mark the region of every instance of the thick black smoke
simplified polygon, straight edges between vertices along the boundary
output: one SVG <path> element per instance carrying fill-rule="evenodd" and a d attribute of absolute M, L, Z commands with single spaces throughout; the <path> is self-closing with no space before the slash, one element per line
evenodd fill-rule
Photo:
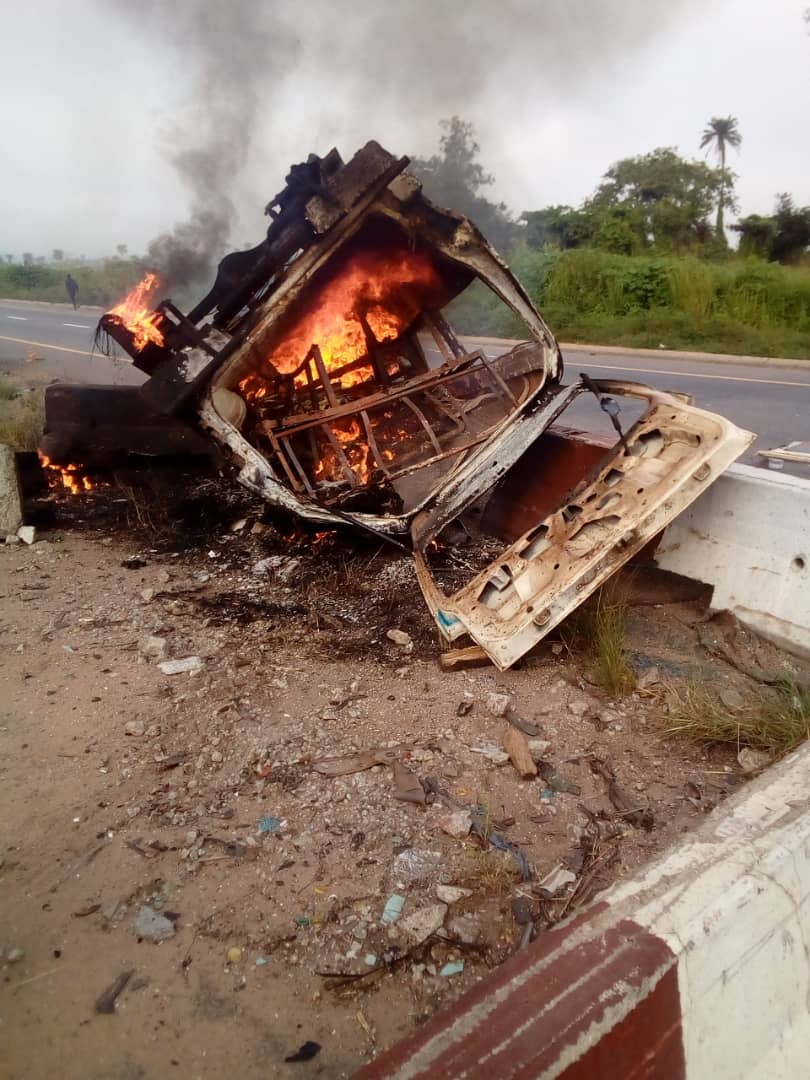
<path fill-rule="evenodd" d="M 585 86 L 602 81 L 609 94 L 611 73 L 632 61 L 632 53 L 672 26 L 697 0 L 620 0 L 400 0 L 394 5 L 375 0 L 244 0 L 147 0 L 139 4 L 116 0 L 130 30 L 148 34 L 156 64 L 177 72 L 177 99 L 166 103 L 174 118 L 166 144 L 171 161 L 192 195 L 190 217 L 150 243 L 149 252 L 171 289 L 208 282 L 214 265 L 226 248 L 236 216 L 232 195 L 250 160 L 258 132 L 272 147 L 274 125 L 280 118 L 287 133 L 296 103 L 289 86 L 307 97 L 308 116 L 317 102 L 317 128 L 301 149 L 324 152 L 332 140 L 350 153 L 368 136 L 396 142 L 394 152 L 420 152 L 429 136 L 434 141 L 438 120 L 456 113 L 496 128 L 498 116 L 531 100 L 539 116 L 549 107 L 577 97 Z M 264 191 L 273 195 L 289 162 L 274 160 Z M 549 148 L 550 161 L 565 147 Z"/>
<path fill-rule="evenodd" d="M 189 218 L 149 243 L 149 256 L 170 291 L 210 281 L 213 267 L 227 247 L 236 214 L 231 195 L 235 182 L 246 166 L 264 95 L 274 80 L 280 80 L 293 64 L 297 50 L 295 39 L 277 12 L 283 4 L 245 0 L 225 4 L 212 0 L 171 0 L 132 4 L 127 0 L 118 0 L 123 16 L 133 20 L 131 25 L 148 34 L 158 62 L 178 71 L 178 86 L 190 72 L 190 86 L 177 94 L 177 100 L 168 104 L 174 114 L 169 130 L 161 135 L 168 157 L 192 196 Z"/>

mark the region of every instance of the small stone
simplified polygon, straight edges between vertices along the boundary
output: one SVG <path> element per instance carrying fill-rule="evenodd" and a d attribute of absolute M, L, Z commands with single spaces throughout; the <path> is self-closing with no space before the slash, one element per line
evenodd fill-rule
<path fill-rule="evenodd" d="M 745 747 L 739 751 L 737 757 L 738 763 L 746 775 L 748 775 L 758 772 L 766 767 L 771 763 L 772 759 L 771 755 L 766 752 L 749 747 Z"/>
<path fill-rule="evenodd" d="M 538 738 L 528 738 L 528 748 L 533 760 L 536 762 L 544 758 L 550 748 L 551 744 L 549 740 Z"/>
<path fill-rule="evenodd" d="M 138 937 L 155 943 L 159 943 L 174 936 L 176 927 L 173 922 L 149 906 L 144 905 L 139 910 L 134 923 L 135 932 Z"/>
<path fill-rule="evenodd" d="M 558 642 L 551 645 L 551 651 L 553 655 L 558 656 L 562 654 L 563 650 L 563 645 Z"/>
<path fill-rule="evenodd" d="M 398 930 L 410 938 L 417 944 L 424 941 L 442 927 L 448 908 L 443 902 L 417 910 L 399 921 Z"/>
<path fill-rule="evenodd" d="M 393 860 L 392 873 L 397 880 L 416 882 L 428 879 L 438 868 L 442 861 L 441 852 L 410 848 L 399 853 Z"/>
<path fill-rule="evenodd" d="M 460 915 L 452 918 L 448 921 L 447 928 L 448 933 L 454 938 L 467 945 L 473 945 L 477 944 L 481 936 L 481 928 L 476 918 L 470 915 Z"/>
<path fill-rule="evenodd" d="M 486 698 L 486 706 L 491 715 L 497 718 L 504 718 L 512 705 L 511 697 L 507 693 L 489 692 Z"/>
<path fill-rule="evenodd" d="M 10 963 L 16 963 L 22 960 L 25 955 L 25 951 L 21 948 L 15 947 L 10 949 L 6 955 L 6 960 Z"/>
<path fill-rule="evenodd" d="M 20 538 L 15 534 L 8 534 L 5 538 L 5 545 L 16 545 L 21 543 Z"/>
<path fill-rule="evenodd" d="M 155 635 L 149 635 L 140 642 L 139 647 L 139 651 L 145 658 L 158 660 L 161 661 L 166 659 L 168 655 L 168 644 L 166 639 Z"/>
<path fill-rule="evenodd" d="M 241 960 L 242 954 L 242 949 L 234 946 L 228 949 L 227 954 L 227 962 L 230 964 L 236 964 Z"/>
<path fill-rule="evenodd" d="M 577 717 L 583 717 L 588 712 L 591 707 L 590 703 L 588 701 L 578 700 L 570 702 L 568 707 L 570 712 Z"/>
<path fill-rule="evenodd" d="M 170 573 L 165 569 L 161 569 L 157 574 L 157 579 L 160 583 L 165 584 L 169 583 L 170 579 Z"/>
<path fill-rule="evenodd" d="M 203 660 L 198 656 L 191 656 L 174 660 L 167 660 L 158 664 L 159 670 L 166 675 L 174 675 L 184 673 L 199 673 L 203 668 Z"/>
<path fill-rule="evenodd" d="M 140 595 L 143 600 L 148 603 L 152 601 L 156 595 L 156 591 L 152 588 L 145 588 L 140 591 Z"/>
<path fill-rule="evenodd" d="M 267 576 L 273 573 L 278 580 L 285 584 L 290 584 L 300 574 L 303 564 L 300 558 L 276 555 L 268 557 L 257 562 L 252 569 L 253 574 L 257 576 Z"/>
<path fill-rule="evenodd" d="M 139 737 L 144 735 L 146 728 L 145 722 L 142 720 L 135 719 L 126 722 L 124 729 L 126 735 L 134 737 Z"/>
<path fill-rule="evenodd" d="M 485 757 L 495 765 L 500 767 L 508 763 L 510 759 L 508 754 L 499 747 L 489 744 L 477 747 L 470 747 L 470 751 Z"/>
<path fill-rule="evenodd" d="M 25 544 L 30 545 L 34 543 L 36 538 L 36 531 L 34 526 L 30 526 L 22 525 L 17 531 L 18 538 Z"/>
<path fill-rule="evenodd" d="M 470 813 L 464 809 L 446 814 L 439 819 L 439 824 L 442 830 L 448 835 L 456 839 L 463 839 L 468 835 L 472 826 L 472 819 Z"/>
<path fill-rule="evenodd" d="M 732 688 L 720 690 L 718 696 L 725 707 L 731 710 L 735 710 L 742 707 L 745 703 L 745 699 L 740 692 Z"/>
<path fill-rule="evenodd" d="M 386 637 L 395 644 L 405 648 L 412 648 L 413 644 L 411 636 L 405 632 L 396 628 L 387 630 Z"/>
<path fill-rule="evenodd" d="M 661 682 L 659 667 L 653 666 L 644 671 L 638 678 L 636 685 L 638 690 L 647 690 Z"/>
<path fill-rule="evenodd" d="M 217 750 L 213 750 L 210 755 L 212 762 L 219 763 L 223 761 L 223 756 L 221 752 Z"/>
<path fill-rule="evenodd" d="M 455 886 L 438 884 L 436 888 L 436 895 L 438 900 L 449 905 L 460 901 L 473 895 L 472 890 Z"/>

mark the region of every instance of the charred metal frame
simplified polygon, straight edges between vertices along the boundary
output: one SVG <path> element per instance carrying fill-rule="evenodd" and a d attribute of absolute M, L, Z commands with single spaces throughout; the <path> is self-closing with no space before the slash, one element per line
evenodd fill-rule
<path fill-rule="evenodd" d="M 193 417 L 235 467 L 240 482 L 278 508 L 321 528 L 350 524 L 398 543 L 401 536 L 411 538 L 420 586 L 441 633 L 448 643 L 468 634 L 501 669 L 512 665 L 700 494 L 754 438 L 721 418 L 635 383 L 604 381 L 562 385 L 563 365 L 559 345 L 520 284 L 475 227 L 461 215 L 436 207 L 422 195 L 420 182 L 404 171 L 407 164 L 371 141 L 345 165 L 336 151 L 292 168 L 285 189 L 267 206 L 272 222 L 261 245 L 223 258 L 213 289 L 186 318 L 167 300 L 156 309 L 166 344 L 135 351 L 125 329 L 105 317 L 100 324 L 151 377 L 140 392 L 154 410 Z M 385 222 L 412 245 L 423 247 L 458 274 L 459 289 L 476 278 L 484 283 L 523 321 L 529 338 L 493 361 L 481 350 L 467 352 L 438 310 L 427 310 L 398 337 L 425 368 L 390 378 L 386 355 L 380 361 L 366 314 L 357 313 L 368 346 L 366 355 L 330 373 L 317 341 L 310 343 L 295 372 L 283 375 L 269 364 L 267 346 L 307 304 L 319 274 L 372 221 Z M 430 567 L 430 547 L 444 529 L 497 487 L 580 394 L 589 392 L 642 399 L 647 410 L 627 433 L 611 413 L 620 440 L 602 453 L 591 474 L 566 492 L 490 564 L 450 596 L 443 593 Z M 285 388 L 274 413 L 254 424 L 271 449 L 264 455 L 239 429 L 247 418 L 247 400 L 232 389 L 258 372 L 257 357 Z M 414 419 L 426 453 L 407 465 L 386 457 L 375 431 L 375 410 L 402 406 Z M 366 489 L 369 460 L 388 488 L 421 469 L 432 469 L 415 496 L 395 512 L 356 510 L 338 501 Z M 307 470 L 323 460 L 321 446 L 329 446 L 343 489 L 333 497 Z M 335 380 L 358 365 L 372 368 L 367 394 L 342 399 Z M 468 376 L 487 389 L 466 409 L 463 396 L 450 397 L 453 380 Z M 416 336 L 428 330 L 442 358 L 439 366 L 430 370 Z M 484 411 L 471 423 L 477 404 L 497 397 L 503 402 L 501 412 Z M 351 458 L 353 442 L 367 449 L 363 472 Z M 357 423 L 358 437 L 338 438 L 339 424 Z M 450 428 L 437 430 L 437 419 L 446 418 Z"/>

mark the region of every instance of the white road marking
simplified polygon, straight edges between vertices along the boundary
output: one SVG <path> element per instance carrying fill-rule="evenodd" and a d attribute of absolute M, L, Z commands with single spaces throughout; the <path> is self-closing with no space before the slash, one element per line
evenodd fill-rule
<path fill-rule="evenodd" d="M 810 383 L 752 378 L 748 377 L 701 373 L 685 369 L 678 371 L 663 369 L 651 369 L 640 367 L 623 367 L 616 365 L 599 364 L 582 361 L 580 366 L 585 368 L 619 372 L 625 374 L 648 374 L 721 381 L 727 381 L 775 386 L 789 386 L 810 389 Z M 487 352 L 487 356 L 492 359 L 503 354 Z M 569 361 L 566 366 L 569 370 L 572 365 Z"/>
<path fill-rule="evenodd" d="M 27 317 L 16 316 L 12 315 L 5 316 L 9 319 L 19 321 L 27 321 Z"/>
<path fill-rule="evenodd" d="M 63 323 L 62 326 L 69 327 L 86 329 L 92 328 L 86 324 L 81 324 Z"/>
<path fill-rule="evenodd" d="M 625 368 L 613 365 L 596 364 L 588 363 L 581 366 L 601 370 L 622 372 L 629 374 L 638 373 L 690 378 L 747 383 L 774 386 L 795 387 L 810 389 L 810 383 L 752 378 L 748 377 L 708 374 L 685 370 L 677 371 L 663 369 Z"/>
<path fill-rule="evenodd" d="M 79 349 L 61 346 L 25 339 L 21 339 L 5 336 L 0 336 L 0 341 L 5 341 L 34 346 L 41 348 L 85 356 L 89 356 L 99 359 L 108 359 L 99 354 Z M 124 360 L 125 363 L 131 363 L 130 361 Z"/>

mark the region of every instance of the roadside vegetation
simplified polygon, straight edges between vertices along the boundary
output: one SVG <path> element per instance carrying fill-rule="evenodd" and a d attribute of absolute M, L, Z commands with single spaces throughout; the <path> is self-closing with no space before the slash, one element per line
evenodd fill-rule
<path fill-rule="evenodd" d="M 29 389 L 20 389 L 5 380 L 0 380 L 0 444 L 4 444 L 19 452 L 36 450 L 41 438 L 45 422 L 44 392 L 43 388 Z"/>
<path fill-rule="evenodd" d="M 590 662 L 590 674 L 595 684 L 599 686 L 612 698 L 621 698 L 632 692 L 636 686 L 636 674 L 629 661 L 626 650 L 627 620 L 629 609 L 628 597 L 621 581 L 613 578 L 568 617 L 561 626 L 560 635 L 569 653 L 582 650 Z"/>
<path fill-rule="evenodd" d="M 146 259 L 131 257 L 115 257 L 91 263 L 58 260 L 48 262 L 35 260 L 33 255 L 26 255 L 27 262 L 0 261 L 0 298 L 16 300 L 34 300 L 50 302 L 68 302 L 64 280 L 69 272 L 79 285 L 78 304 L 85 305 L 111 306 L 122 298 L 143 276 L 146 266 Z"/>
<path fill-rule="evenodd" d="M 774 757 L 782 756 L 810 738 L 810 689 L 791 679 L 781 679 L 772 687 L 764 688 L 740 708 L 730 709 L 705 687 L 693 685 L 676 694 L 676 699 L 671 709 L 670 733 L 699 741 L 734 744 L 737 748 L 747 747 L 767 753 Z"/>
<path fill-rule="evenodd" d="M 434 202 L 466 213 L 506 257 L 560 340 L 633 347 L 670 348 L 810 359 L 810 207 L 797 206 L 788 193 L 777 194 L 771 214 L 748 213 L 729 225 L 729 215 L 740 213 L 728 158 L 744 141 L 735 116 L 712 117 L 694 144 L 708 156 L 698 159 L 682 157 L 673 147 L 663 147 L 610 164 L 591 196 L 578 205 L 551 205 L 514 214 L 505 204 L 486 198 L 494 179 L 481 162 L 473 125 L 456 116 L 442 122 L 438 151 L 428 158 L 413 157 L 411 167 Z M 118 245 L 115 256 L 93 262 L 68 260 L 58 248 L 49 260 L 31 253 L 0 258 L 0 298 L 66 301 L 65 276 L 69 271 L 79 285 L 79 304 L 113 305 L 152 267 L 148 258 L 129 254 L 125 245 Z M 500 299 L 476 283 L 454 302 L 451 317 L 464 333 L 509 337 L 523 333 Z M 736 250 L 729 245 L 729 235 L 737 240 Z"/>

